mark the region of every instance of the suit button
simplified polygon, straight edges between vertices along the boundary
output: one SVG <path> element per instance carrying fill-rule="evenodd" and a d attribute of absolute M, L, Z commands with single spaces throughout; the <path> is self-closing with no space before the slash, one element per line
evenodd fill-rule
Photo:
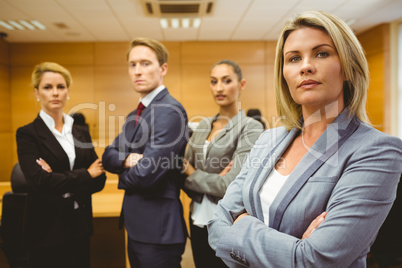
<path fill-rule="evenodd" d="M 230 254 L 230 258 L 231 257 L 236 260 L 237 260 L 236 256 L 232 251 Z"/>

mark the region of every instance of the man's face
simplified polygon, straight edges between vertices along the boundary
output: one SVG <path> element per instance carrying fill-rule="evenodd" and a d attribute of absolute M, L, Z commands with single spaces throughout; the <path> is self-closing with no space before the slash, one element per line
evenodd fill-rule
<path fill-rule="evenodd" d="M 140 93 L 141 97 L 145 96 L 159 86 L 163 84 L 163 78 L 167 71 L 167 63 L 164 63 L 161 67 L 158 61 L 157 57 L 154 51 L 149 47 L 140 45 L 132 48 L 129 54 L 128 60 L 129 66 L 128 71 L 131 81 L 133 87 L 136 92 Z"/>

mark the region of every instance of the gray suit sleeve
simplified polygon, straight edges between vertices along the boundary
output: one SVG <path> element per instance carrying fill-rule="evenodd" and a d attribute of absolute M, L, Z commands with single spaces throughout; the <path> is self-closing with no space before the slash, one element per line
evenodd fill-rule
<path fill-rule="evenodd" d="M 198 169 L 191 175 L 187 177 L 184 187 L 189 190 L 200 193 L 211 195 L 219 198 L 223 197 L 229 184 L 234 180 L 239 173 L 249 152 L 256 141 L 263 131 L 262 125 L 258 122 L 249 118 L 244 126 L 236 145 L 236 149 L 233 154 L 233 164 L 231 170 L 224 176 L 220 176 L 219 174 L 213 173 Z"/>

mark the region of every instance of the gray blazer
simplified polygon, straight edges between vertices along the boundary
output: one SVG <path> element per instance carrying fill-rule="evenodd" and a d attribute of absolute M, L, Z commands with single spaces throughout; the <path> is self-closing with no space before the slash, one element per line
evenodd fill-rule
<path fill-rule="evenodd" d="M 209 222 L 208 228 L 210 244 L 220 258 L 230 267 L 366 267 L 366 255 L 390 209 L 396 196 L 396 190 L 402 170 L 402 143 L 401 139 L 382 133 L 352 117 L 348 117 L 346 108 L 332 123 L 307 153 L 293 171 L 273 202 L 269 210 L 269 227 L 264 224 L 259 191 L 275 164 L 298 133 L 296 129 L 289 131 L 282 127 L 268 130 L 263 133 L 251 151 L 246 163 L 239 175 L 229 187 L 224 198 L 220 201 L 214 219 Z M 328 212 L 326 218 L 308 239 L 300 240 L 303 234 L 313 219 L 324 211 Z M 244 212 L 251 214 L 232 225 L 237 216 Z"/>
<path fill-rule="evenodd" d="M 207 198 L 216 203 L 223 197 L 229 184 L 233 181 L 240 171 L 247 155 L 258 138 L 263 131 L 263 128 L 261 123 L 245 115 L 244 111 L 240 111 L 236 116 L 229 120 L 224 129 L 212 140 L 207 149 L 206 159 L 204 161 L 203 152 L 203 148 L 205 141 L 210 133 L 212 123 L 215 117 L 209 117 L 202 120 L 190 139 L 186 150 L 185 157 L 197 170 L 185 179 L 184 190 L 194 201 L 201 202 L 203 194 L 207 194 Z M 217 175 L 229 164 L 232 159 L 233 163 L 231 170 L 224 176 Z"/>

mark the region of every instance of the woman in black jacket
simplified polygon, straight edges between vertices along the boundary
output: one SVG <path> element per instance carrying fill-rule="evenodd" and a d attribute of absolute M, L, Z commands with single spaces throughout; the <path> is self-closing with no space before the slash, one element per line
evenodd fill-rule
<path fill-rule="evenodd" d="M 22 170 L 32 190 L 29 192 L 26 212 L 25 229 L 30 267 L 90 267 L 90 237 L 92 233 L 92 212 L 91 195 L 103 189 L 106 178 L 103 167 L 94 150 L 89 132 L 84 128 L 73 124 L 73 119 L 62 111 L 69 97 L 69 87 L 72 81 L 71 76 L 68 70 L 56 63 L 45 62 L 35 66 L 32 76 L 32 82 L 37 100 L 41 105 L 41 111 L 32 123 L 18 129 L 16 134 L 18 158 Z"/>

